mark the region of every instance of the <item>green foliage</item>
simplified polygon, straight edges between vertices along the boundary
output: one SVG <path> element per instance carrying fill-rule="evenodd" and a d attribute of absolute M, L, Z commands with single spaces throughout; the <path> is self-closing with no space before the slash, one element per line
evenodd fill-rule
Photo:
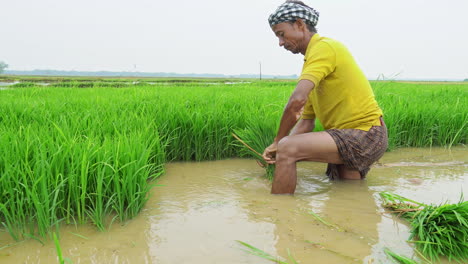
<path fill-rule="evenodd" d="M 421 84 L 405 83 L 383 82 L 372 82 L 377 100 L 384 113 L 384 117 L 389 133 L 389 144 L 390 148 L 401 147 L 411 147 L 450 146 L 458 144 L 466 144 L 468 137 L 468 86 L 465 84 Z"/>
<path fill-rule="evenodd" d="M 468 201 L 463 201 L 463 196 L 457 204 L 443 204 L 438 206 L 432 205 L 426 205 L 392 193 L 384 192 L 379 193 L 383 200 L 383 206 L 396 213 L 410 223 L 411 227 L 409 239 L 414 242 L 423 255 L 433 260 L 437 260 L 441 256 L 445 256 L 450 260 L 454 260 L 466 263 L 468 259 Z"/>
<path fill-rule="evenodd" d="M 93 223 L 101 230 L 112 220 L 109 216 L 122 221 L 135 216 L 145 204 L 151 184 L 148 180 L 163 174 L 165 161 L 200 161 L 252 155 L 238 145 L 232 135 L 233 131 L 260 153 L 273 141 L 283 109 L 295 85 L 292 81 L 241 82 L 228 84 L 224 80 L 114 79 L 106 80 L 98 78 L 49 78 L 54 84 L 43 88 L 36 81 L 45 81 L 44 77 L 28 77 L 26 81 L 0 91 L 0 177 L 0 221 L 14 238 L 44 236 L 51 227 L 64 223 Z M 468 99 L 466 85 L 440 85 L 385 83 L 373 83 L 378 101 L 384 110 L 392 147 L 405 146 L 423 146 L 467 144 Z M 266 171 L 271 179 L 273 173 L 273 166 Z"/>
<path fill-rule="evenodd" d="M 266 163 L 261 155 L 266 147 L 267 147 L 272 143 L 274 138 L 276 135 L 277 127 L 274 122 L 271 122 L 271 119 L 265 119 L 248 120 L 244 128 L 235 130 L 235 132 L 240 138 L 242 140 L 254 150 L 253 151 L 246 147 L 242 144 L 237 144 L 241 149 L 240 155 L 254 158 L 266 171 L 266 177 L 271 181 L 273 180 L 275 168 L 275 165 L 270 164 Z"/>
<path fill-rule="evenodd" d="M 69 258 L 64 258 L 62 252 L 59 239 L 57 235 L 58 234 L 54 232 L 52 235 L 53 240 L 56 247 L 56 250 L 59 264 L 69 263 L 73 263 L 72 262 Z"/>
<path fill-rule="evenodd" d="M 165 139 L 159 136 L 156 124 L 137 119 L 139 115 L 146 116 L 143 109 L 135 105 L 124 105 L 125 100 L 119 102 L 113 101 L 112 96 L 106 97 L 106 93 L 96 94 L 94 90 L 74 90 L 73 96 L 63 89 L 35 88 L 2 91 L 0 98 L 0 109 L 3 114 L 0 118 L 0 147 L 3 151 L 0 157 L 0 220 L 14 239 L 37 235 L 44 237 L 52 226 L 57 226 L 60 222 L 71 223 L 85 223 L 91 220 L 99 229 L 104 229 L 107 216 L 113 215 L 122 221 L 135 216 L 141 209 L 148 198 L 148 192 L 151 186 L 148 180 L 163 173 Z"/>

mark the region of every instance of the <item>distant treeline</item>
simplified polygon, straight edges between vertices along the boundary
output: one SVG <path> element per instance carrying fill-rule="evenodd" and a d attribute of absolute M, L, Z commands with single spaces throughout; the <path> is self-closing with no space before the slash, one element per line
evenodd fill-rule
<path fill-rule="evenodd" d="M 147 72 L 129 72 L 127 71 L 123 72 L 101 71 L 74 71 L 52 70 L 36 70 L 28 71 L 6 70 L 3 74 L 12 75 L 23 75 L 58 76 L 89 76 L 112 77 L 184 77 L 207 78 L 231 78 L 254 79 L 258 79 L 261 77 L 257 74 L 244 74 L 234 75 L 216 74 L 204 73 L 200 74 L 188 73 L 187 74 L 181 73 L 153 72 L 155 73 Z M 269 79 L 296 79 L 299 77 L 296 75 L 262 75 L 262 78 Z"/>

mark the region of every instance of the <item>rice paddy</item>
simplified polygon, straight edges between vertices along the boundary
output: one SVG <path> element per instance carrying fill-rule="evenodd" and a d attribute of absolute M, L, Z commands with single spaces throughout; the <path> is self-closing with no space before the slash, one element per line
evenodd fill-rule
<path fill-rule="evenodd" d="M 136 216 L 142 209 L 154 184 L 152 180 L 165 173 L 165 163 L 175 161 L 194 161 L 217 160 L 235 157 L 256 157 L 232 137 L 233 132 L 260 153 L 273 139 L 285 103 L 294 87 L 294 81 L 185 80 L 154 79 L 41 79 L 29 78 L 0 91 L 0 197 L 0 221 L 7 232 L 17 241 L 32 238 L 41 241 L 64 224 L 92 224 L 102 231 L 115 222 L 122 223 Z M 421 84 L 390 82 L 372 82 L 376 97 L 384 112 L 384 118 L 388 128 L 390 149 L 402 147 L 427 147 L 442 146 L 449 147 L 466 144 L 468 136 L 468 84 Z M 51 82 L 46 86 L 37 84 L 37 82 Z"/>

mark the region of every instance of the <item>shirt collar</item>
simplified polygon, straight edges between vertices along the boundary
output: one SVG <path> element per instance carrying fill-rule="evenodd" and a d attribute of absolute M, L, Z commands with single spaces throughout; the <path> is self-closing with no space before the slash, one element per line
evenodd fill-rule
<path fill-rule="evenodd" d="M 315 44 L 319 41 L 320 37 L 321 36 L 317 33 L 314 33 L 314 34 L 310 40 L 308 44 L 306 52 L 304 56 L 304 61 L 306 61 L 308 57 L 308 55 L 310 52 L 310 51 Z"/>

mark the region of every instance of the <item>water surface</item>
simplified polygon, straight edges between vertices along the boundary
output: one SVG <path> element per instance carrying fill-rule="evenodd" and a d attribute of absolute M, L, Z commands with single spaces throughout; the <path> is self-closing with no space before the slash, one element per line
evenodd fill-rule
<path fill-rule="evenodd" d="M 262 177 L 265 171 L 252 160 L 242 159 L 192 163 L 172 163 L 167 165 L 167 172 L 152 190 L 150 199 L 139 216 L 123 225 L 115 224 L 106 232 L 100 232 L 91 226 L 66 226 L 61 229 L 61 245 L 64 257 L 68 257 L 75 263 L 134 263 L 189 264 L 215 263 L 226 264 L 260 264 L 272 262 L 245 253 L 236 240 L 244 241 L 273 255 L 288 258 L 288 250 L 299 263 L 325 263 L 329 264 L 356 263 L 390 263 L 383 252 L 385 247 L 404 255 L 416 258 L 411 244 L 406 242 L 409 236 L 407 224 L 382 210 L 379 191 L 390 191 L 420 202 L 428 203 L 457 202 L 462 192 L 468 193 L 468 148 L 458 147 L 451 150 L 440 148 L 402 149 L 386 153 L 379 163 L 372 168 L 366 181 L 329 181 L 324 175 L 326 164 L 308 162 L 298 163 L 298 184 L 295 196 L 269 195 L 271 184 Z M 54 244 L 47 240 L 44 245 L 32 239 L 16 243 L 3 231 L 0 236 L 0 263 L 56 263 L 56 253 Z M 310 212 L 315 213 L 332 226 L 320 222 Z"/>

